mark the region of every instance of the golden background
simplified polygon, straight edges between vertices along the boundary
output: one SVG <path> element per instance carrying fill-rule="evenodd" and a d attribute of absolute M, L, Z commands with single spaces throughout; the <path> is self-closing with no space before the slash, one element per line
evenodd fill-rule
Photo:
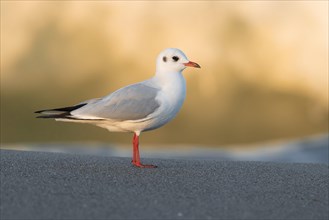
<path fill-rule="evenodd" d="M 168 47 L 177 47 L 184 51 L 189 59 L 200 64 L 202 69 L 185 69 L 184 74 L 187 81 L 187 98 L 180 113 L 172 122 L 160 129 L 142 134 L 143 143 L 154 144 L 183 144 L 217 146 L 226 146 L 295 138 L 318 134 L 328 133 L 328 1 L 226 1 L 140 2 L 36 1 L 1 1 L 1 143 L 92 142 L 129 143 L 131 138 L 128 134 L 113 133 L 88 125 L 74 124 L 35 119 L 34 110 L 72 105 L 84 100 L 105 95 L 121 87 L 151 77 L 155 70 L 155 59 L 159 52 Z"/>

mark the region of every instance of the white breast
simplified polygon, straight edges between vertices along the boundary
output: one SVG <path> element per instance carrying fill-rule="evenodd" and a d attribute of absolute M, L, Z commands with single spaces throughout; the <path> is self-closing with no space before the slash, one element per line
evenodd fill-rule
<path fill-rule="evenodd" d="M 160 104 L 159 109 L 150 117 L 154 117 L 149 126 L 146 130 L 151 130 L 160 127 L 168 122 L 174 118 L 177 114 L 181 108 L 185 99 L 186 95 L 186 86 L 184 76 L 180 73 L 168 73 L 163 76 L 155 76 L 152 80 L 152 84 L 157 86 L 160 90 L 159 94 L 156 99 Z"/>

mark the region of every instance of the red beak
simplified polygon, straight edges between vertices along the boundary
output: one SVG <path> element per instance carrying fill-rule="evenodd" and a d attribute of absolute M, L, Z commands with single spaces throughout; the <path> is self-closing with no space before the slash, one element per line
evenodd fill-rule
<path fill-rule="evenodd" d="M 195 63 L 196 62 L 189 61 L 188 63 L 184 63 L 185 66 L 190 67 L 201 68 L 199 64 Z"/>

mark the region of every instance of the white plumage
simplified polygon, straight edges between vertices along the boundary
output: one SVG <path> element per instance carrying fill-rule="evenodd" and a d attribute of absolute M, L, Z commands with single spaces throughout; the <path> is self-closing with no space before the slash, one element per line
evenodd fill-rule
<path fill-rule="evenodd" d="M 181 72 L 188 66 L 200 68 L 199 65 L 188 60 L 184 53 L 178 49 L 172 48 L 168 48 L 161 52 L 157 58 L 156 74 L 151 78 L 145 81 L 124 87 L 102 98 L 93 99 L 82 102 L 74 106 L 55 109 L 36 111 L 42 114 L 39 118 L 54 118 L 58 121 L 63 121 L 93 124 L 107 129 L 113 132 L 134 132 L 134 144 L 133 165 L 140 167 L 156 167 L 152 165 L 144 165 L 140 163 L 138 148 L 138 138 L 141 132 L 155 129 L 162 126 L 174 118 L 181 108 L 186 96 L 186 87 L 184 78 Z M 137 146 L 135 143 L 137 139 Z"/>

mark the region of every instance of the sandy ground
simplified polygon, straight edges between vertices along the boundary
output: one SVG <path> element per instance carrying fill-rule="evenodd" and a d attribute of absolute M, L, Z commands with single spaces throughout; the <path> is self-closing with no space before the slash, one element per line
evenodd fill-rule
<path fill-rule="evenodd" d="M 160 167 L 156 169 L 141 169 L 130 166 L 130 158 L 126 158 L 39 152 L 1 150 L 1 219 L 328 219 L 328 166 L 324 164 L 317 164 L 225 161 L 213 160 L 201 160 L 147 159 L 143 162 L 156 164 Z"/>

